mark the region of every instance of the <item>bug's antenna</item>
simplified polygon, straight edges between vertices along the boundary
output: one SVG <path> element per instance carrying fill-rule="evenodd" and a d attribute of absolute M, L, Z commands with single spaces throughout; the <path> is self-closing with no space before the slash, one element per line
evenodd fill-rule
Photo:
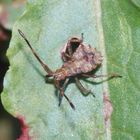
<path fill-rule="evenodd" d="M 81 40 L 83 43 L 84 37 L 84 33 L 81 33 Z"/>
<path fill-rule="evenodd" d="M 34 55 L 42 66 L 46 72 L 50 75 L 54 74 L 53 73 L 51 69 L 42 61 L 35 51 L 32 47 L 28 40 L 25 36 L 23 32 L 19 29 L 18 30 L 19 34 L 21 35 L 28 45 Z"/>

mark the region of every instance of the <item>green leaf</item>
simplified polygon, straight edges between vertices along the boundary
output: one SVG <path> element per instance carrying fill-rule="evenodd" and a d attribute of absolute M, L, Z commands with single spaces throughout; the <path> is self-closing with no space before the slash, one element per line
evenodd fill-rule
<path fill-rule="evenodd" d="M 42 59 L 48 64 L 51 69 L 55 70 L 61 67 L 62 63 L 60 56 L 60 51 L 71 36 L 80 36 L 84 32 L 84 38 L 86 43 L 98 48 L 100 45 L 100 37 L 98 33 L 98 29 L 96 27 L 100 21 L 98 21 L 100 18 L 100 4 L 98 0 L 86 0 L 80 1 L 70 0 L 39 0 L 41 1 L 34 0 L 30 0 L 27 4 L 26 10 L 19 20 L 16 23 L 13 29 L 13 35 L 9 50 L 8 51 L 8 55 L 11 65 L 5 79 L 5 89 L 2 95 L 3 103 L 6 109 L 14 116 L 23 116 L 26 122 L 29 126 L 29 133 L 31 137 L 37 137 L 38 140 L 48 139 L 49 140 L 66 140 L 87 140 L 99 139 L 101 140 L 106 138 L 106 133 L 104 124 L 103 109 L 103 85 L 88 84 L 86 81 L 82 81 L 85 86 L 92 90 L 95 94 L 96 98 L 91 95 L 86 97 L 82 95 L 75 85 L 75 83 L 69 84 L 65 92 L 75 105 L 77 111 L 73 111 L 65 99 L 62 100 L 62 105 L 58 108 L 58 96 L 56 96 L 56 90 L 53 85 L 45 82 L 44 77 L 45 73 L 40 65 L 35 58 L 25 42 L 18 33 L 17 29 L 21 29 L 29 40 L 34 48 Z M 99 70 L 98 73 L 102 73 Z"/>
<path fill-rule="evenodd" d="M 140 9 L 133 3 L 127 0 L 116 0 L 114 1 L 110 0 L 106 1 L 102 0 L 103 26 L 104 27 L 105 43 L 108 59 L 108 71 L 111 72 L 117 71 L 124 77 L 120 80 L 109 81 L 109 87 L 111 95 L 111 102 L 112 100 L 114 110 L 111 123 L 112 127 L 112 140 L 136 140 L 140 139 L 140 134 L 139 136 L 140 128 L 140 120 L 139 122 L 140 110 L 139 108 L 140 104 L 139 100 L 140 98 L 140 66 L 139 62 L 140 58 Z M 132 0 L 134 1 L 138 3 L 138 0 Z"/>
<path fill-rule="evenodd" d="M 140 139 L 139 134 L 140 130 L 139 115 L 140 117 L 139 105 L 140 73 L 139 75 L 140 43 L 139 39 L 140 33 L 140 25 L 139 0 L 133 0 L 132 1 L 124 0 L 110 1 L 112 0 L 101 1 L 102 11 L 100 8 L 100 0 L 83 0 L 83 2 L 63 0 L 59 1 L 53 0 L 44 1 L 46 0 L 38 1 L 33 0 L 27 3 L 26 10 L 20 19 L 16 23 L 13 30 L 13 36 L 8 54 L 11 66 L 5 78 L 5 89 L 2 95 L 3 103 L 8 111 L 15 116 L 24 116 L 26 122 L 29 126 L 29 130 L 30 136 L 35 137 L 40 140 L 45 139 L 55 139 L 59 140 L 67 139 L 74 140 L 107 139 L 111 139 L 111 134 L 113 140 L 122 140 Z M 104 56 L 104 60 L 102 68 L 97 73 L 117 73 L 122 75 L 123 79 L 116 79 L 109 81 L 109 90 L 107 82 L 97 85 L 82 81 L 84 85 L 85 85 L 95 93 L 96 98 L 94 98 L 90 95 L 86 97 L 82 95 L 73 82 L 68 86 L 65 92 L 75 105 L 77 111 L 73 111 L 65 99 L 63 99 L 62 105 L 58 108 L 58 98 L 55 93 L 55 87 L 51 84 L 45 83 L 44 76 L 46 74 L 41 67 L 32 54 L 25 42 L 18 33 L 16 29 L 21 29 L 29 40 L 41 58 L 54 70 L 62 66 L 62 62 L 60 56 L 60 51 L 69 38 L 76 35 L 80 37 L 80 33 L 84 33 L 84 40 L 86 43 L 96 47 L 101 51 Z M 103 93 L 110 94 L 113 107 L 113 114 L 111 120 L 111 131 L 109 126 L 105 127 L 103 113 Z M 101 12 L 102 14 L 102 21 L 101 18 Z M 107 57 L 107 64 L 106 61 L 106 55 Z"/>
<path fill-rule="evenodd" d="M 9 29 L 12 29 L 13 25 L 19 16 L 23 13 L 24 8 L 24 4 L 25 5 L 23 1 L 17 1 L 7 0 L 3 0 L 5 1 L 0 1 L 0 21 L 1 19 L 0 23 L 5 27 Z"/>
<path fill-rule="evenodd" d="M 131 0 L 134 5 L 140 8 L 140 1 L 138 0 Z"/>

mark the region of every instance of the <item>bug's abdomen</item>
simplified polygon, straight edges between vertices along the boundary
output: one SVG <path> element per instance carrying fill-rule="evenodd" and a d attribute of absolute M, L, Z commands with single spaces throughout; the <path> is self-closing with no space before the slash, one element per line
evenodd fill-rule
<path fill-rule="evenodd" d="M 80 61 L 69 62 L 64 64 L 63 67 L 65 70 L 67 74 L 67 76 L 71 76 L 82 73 L 86 73 L 91 71 L 97 67 L 97 65 L 96 64 L 92 64 L 89 62 L 88 62 L 84 59 Z"/>

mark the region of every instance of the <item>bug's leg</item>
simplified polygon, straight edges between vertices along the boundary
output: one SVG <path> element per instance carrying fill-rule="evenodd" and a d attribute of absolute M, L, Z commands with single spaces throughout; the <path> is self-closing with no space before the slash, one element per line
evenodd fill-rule
<path fill-rule="evenodd" d="M 52 77 L 52 76 L 48 74 L 44 76 L 47 78 Z"/>
<path fill-rule="evenodd" d="M 70 59 L 71 59 L 70 53 L 67 53 L 67 50 L 70 50 L 67 48 L 71 48 L 70 41 L 69 39 L 68 41 L 65 45 L 61 51 L 61 56 L 63 61 L 65 62 L 69 60 Z"/>
<path fill-rule="evenodd" d="M 69 79 L 65 79 L 65 80 L 62 87 L 60 87 L 60 94 L 59 107 L 61 105 L 64 94 L 64 91 L 66 86 L 69 81 Z M 66 97 L 65 96 L 65 98 L 66 98 Z"/>
<path fill-rule="evenodd" d="M 64 96 L 72 108 L 73 109 L 75 110 L 75 106 L 74 105 L 66 95 L 65 96 L 64 89 L 64 85 L 65 87 L 69 79 L 67 80 L 68 79 L 64 80 L 67 82 L 64 82 L 63 86 L 61 88 L 60 85 L 59 81 L 55 80 L 54 79 L 55 85 L 60 91 L 61 98 Z M 60 106 L 61 102 L 61 100 L 59 103 Z"/>
<path fill-rule="evenodd" d="M 77 77 L 75 77 L 76 84 L 78 88 L 79 88 L 83 95 L 84 94 L 86 96 L 90 94 L 91 92 L 94 97 L 96 96 L 92 93 L 92 91 L 85 88 Z"/>
<path fill-rule="evenodd" d="M 75 78 L 76 83 L 77 87 L 81 90 L 80 91 L 86 95 L 90 93 L 91 91 L 91 90 L 86 89 L 82 84 L 76 76 Z"/>
<path fill-rule="evenodd" d="M 50 75 L 54 74 L 53 73 L 53 71 L 43 62 L 35 51 L 26 37 L 23 32 L 19 29 L 18 30 L 19 34 L 20 34 L 28 45 L 31 50 L 33 54 L 42 66 L 46 72 Z"/>
<path fill-rule="evenodd" d="M 82 76 L 90 78 L 90 77 L 93 78 L 107 77 L 108 79 L 117 78 L 122 78 L 122 76 L 118 74 L 112 73 L 114 74 L 102 75 L 98 75 L 86 74 L 82 74 Z"/>
<path fill-rule="evenodd" d="M 65 53 L 63 53 L 63 57 L 62 58 L 64 62 L 65 62 L 71 59 L 71 56 L 69 54 Z"/>

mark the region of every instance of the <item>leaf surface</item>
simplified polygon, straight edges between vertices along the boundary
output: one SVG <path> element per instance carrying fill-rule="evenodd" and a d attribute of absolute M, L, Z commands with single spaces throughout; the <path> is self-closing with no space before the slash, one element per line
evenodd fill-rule
<path fill-rule="evenodd" d="M 140 57 L 140 10 L 138 5 L 139 1 L 135 0 L 130 1 L 126 0 L 120 1 L 122 0 L 116 0 L 114 1 L 110 0 L 106 1 L 102 0 L 102 7 L 103 19 L 102 17 L 104 31 L 105 41 L 106 50 L 108 58 L 108 72 L 116 72 L 120 73 L 124 77 L 120 80 L 113 80 L 109 82 L 109 87 L 114 110 L 111 121 L 112 129 L 111 128 L 112 134 L 112 140 L 136 140 L 140 139 L 140 134 L 139 136 L 140 128 L 140 108 L 139 110 L 140 102 L 139 103 L 140 95 L 140 61 L 139 63 Z"/>
<path fill-rule="evenodd" d="M 26 122 L 29 126 L 29 131 L 30 137 L 39 140 L 48 139 L 59 140 L 82 140 L 105 139 L 106 135 L 103 114 L 103 89 L 102 84 L 95 85 L 94 83 L 90 84 L 84 81 L 82 81 L 85 86 L 92 90 L 95 94 L 96 98 L 91 95 L 86 97 L 82 95 L 75 85 L 74 83 L 69 84 L 65 92 L 75 105 L 77 111 L 73 111 L 65 99 L 62 100 L 62 105 L 58 108 L 58 96 L 55 87 L 50 83 L 46 83 L 44 77 L 46 73 L 44 71 L 33 55 L 25 42 L 18 33 L 17 30 L 21 29 L 29 40 L 38 54 L 48 65 L 51 69 L 55 70 L 63 65 L 60 56 L 60 51 L 70 37 L 75 36 L 80 37 L 81 33 L 84 33 L 84 42 L 98 48 L 99 44 L 99 38 L 96 26 L 96 20 L 97 11 L 95 1 L 91 0 L 76 1 L 74 0 L 59 0 L 61 1 L 53 0 L 31 0 L 27 2 L 26 10 L 19 20 L 14 24 L 12 40 L 8 52 L 9 61 L 11 65 L 5 79 L 5 89 L 2 95 L 3 103 L 8 111 L 15 116 L 23 116 Z"/>

